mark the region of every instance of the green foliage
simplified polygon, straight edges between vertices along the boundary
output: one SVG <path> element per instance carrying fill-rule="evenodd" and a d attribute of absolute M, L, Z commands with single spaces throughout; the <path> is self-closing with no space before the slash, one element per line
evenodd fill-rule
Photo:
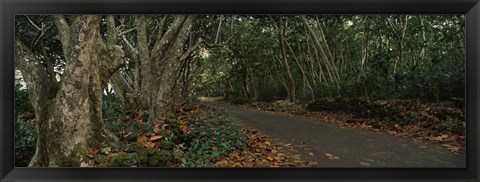
<path fill-rule="evenodd" d="M 189 167 L 211 167 L 216 159 L 224 156 L 234 149 L 244 148 L 245 146 L 246 139 L 239 126 L 235 125 L 233 119 L 229 117 L 221 110 L 206 105 L 202 110 L 189 115 L 187 119 L 188 124 L 188 128 L 185 134 L 187 145 L 180 145 L 175 149 L 176 157 L 181 159 L 182 166 Z"/>
<path fill-rule="evenodd" d="M 139 158 L 136 153 L 131 153 L 121 152 L 121 153 L 115 156 L 114 156 L 108 161 L 107 166 L 110 167 L 138 167 L 139 159 Z"/>
<path fill-rule="evenodd" d="M 108 167 L 165 167 L 173 161 L 173 155 L 171 151 L 156 149 L 144 147 L 140 143 L 135 142 L 130 144 L 129 150 L 120 153 L 116 155 L 111 157 L 107 164 Z"/>
<path fill-rule="evenodd" d="M 374 119 L 377 121 L 385 121 L 389 124 L 393 125 L 398 124 L 402 126 L 406 125 L 417 124 L 427 129 L 431 129 L 440 133 L 453 133 L 460 134 L 464 132 L 465 114 L 461 109 L 449 106 L 448 104 L 428 104 L 422 103 L 417 100 L 371 100 L 369 101 L 365 98 L 349 98 L 339 97 L 337 98 L 328 98 L 320 99 L 307 105 L 306 108 L 309 111 L 323 111 L 342 112 L 351 114 L 358 118 L 368 118 Z"/>
<path fill-rule="evenodd" d="M 28 164 L 32 158 L 35 152 L 37 135 L 34 120 L 34 111 L 30 101 L 28 93 L 26 89 L 21 89 L 22 85 L 17 83 L 15 86 L 15 119 L 16 117 L 15 126 L 15 166 L 28 166 Z"/>
<path fill-rule="evenodd" d="M 37 136 L 34 121 L 34 119 L 26 120 L 19 118 L 15 121 L 15 157 L 16 155 L 15 162 L 15 166 L 20 167 L 26 167 L 29 163 L 35 153 Z"/>
<path fill-rule="evenodd" d="M 18 83 L 15 86 L 15 118 L 19 117 L 18 116 L 27 112 L 33 113 L 34 112 L 33 107 L 31 104 L 28 92 L 26 89 L 21 89 L 22 85 Z"/>
<path fill-rule="evenodd" d="M 119 102 L 117 100 L 114 94 L 112 93 L 108 93 L 105 95 L 103 95 L 102 106 L 102 110 L 104 121 L 107 123 L 111 121 L 114 121 L 119 117 L 124 115 L 124 112 L 123 112 Z M 108 128 L 111 129 L 113 128 Z"/>
<path fill-rule="evenodd" d="M 419 99 L 426 102 L 435 102 L 450 101 L 454 98 L 464 98 L 465 89 L 464 48 L 464 16 L 414 16 L 410 15 L 370 16 L 331 16 L 306 16 L 327 57 L 331 59 L 332 65 L 326 66 L 326 61 L 314 47 L 312 38 L 306 31 L 299 16 L 283 16 L 289 66 L 296 84 L 297 98 L 302 101 L 311 101 L 317 98 L 342 96 L 347 97 L 357 97 L 362 96 L 380 99 Z M 287 97 L 282 65 L 280 63 L 281 53 L 274 23 L 269 16 L 227 16 L 226 19 L 229 23 L 222 27 L 222 36 L 230 37 L 233 30 L 238 31 L 237 36 L 220 48 L 208 48 L 209 56 L 202 59 L 202 76 L 197 88 L 200 94 L 216 96 L 223 94 L 228 101 L 239 104 L 255 101 L 269 101 L 285 99 Z M 338 73 L 338 80 L 333 77 Z"/>
<path fill-rule="evenodd" d="M 105 123 L 105 128 L 115 134 L 122 139 L 123 135 L 129 134 L 132 138 L 141 132 L 142 126 L 148 117 L 148 115 L 145 115 L 141 118 L 135 117 L 140 113 L 132 112 L 125 113 L 122 109 L 119 103 L 116 99 L 114 93 L 109 93 L 103 96 L 102 107 L 104 123 Z"/>
<path fill-rule="evenodd" d="M 175 148 L 175 143 L 171 142 L 172 141 L 163 140 L 158 143 L 159 148 L 166 150 L 173 150 L 174 146 Z"/>

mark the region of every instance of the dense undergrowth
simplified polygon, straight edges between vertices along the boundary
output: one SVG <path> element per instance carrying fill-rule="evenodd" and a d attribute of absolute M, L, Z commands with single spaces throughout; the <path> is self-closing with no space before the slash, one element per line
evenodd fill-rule
<path fill-rule="evenodd" d="M 234 120 L 227 115 L 220 109 L 206 105 L 184 103 L 177 106 L 175 113 L 167 119 L 158 121 L 153 123 L 148 123 L 148 114 L 145 112 L 132 112 L 120 117 L 113 121 L 108 121 L 107 128 L 119 137 L 119 145 L 115 145 L 108 144 L 104 149 L 94 149 L 90 150 L 91 166 L 108 167 L 213 167 L 215 162 L 226 156 L 230 152 L 236 149 L 244 149 L 246 141 L 240 127 L 236 125 Z M 113 146 L 121 146 L 117 149 L 112 150 Z M 109 153 L 101 152 L 108 148 Z M 109 113 L 111 116 L 116 114 Z"/>
<path fill-rule="evenodd" d="M 325 98 L 306 105 L 306 111 L 321 111 L 342 112 L 352 114 L 358 118 L 372 118 L 378 121 L 384 121 L 393 124 L 398 124 L 402 126 L 414 124 L 419 124 L 422 128 L 431 129 L 439 133 L 460 134 L 464 134 L 465 126 L 465 113 L 462 105 L 451 103 L 429 103 L 431 104 L 422 103 L 417 100 L 375 100 L 364 98 Z"/>
<path fill-rule="evenodd" d="M 225 111 L 218 108 L 207 105 L 194 105 L 185 103 L 180 106 L 181 114 L 178 118 L 178 120 L 186 125 L 183 129 L 185 142 L 179 145 L 176 149 L 176 157 L 181 163 L 182 167 L 212 167 L 215 161 L 217 161 L 235 149 L 245 149 L 246 136 L 241 132 L 241 128 L 235 123 L 234 119 L 228 116 Z"/>
<path fill-rule="evenodd" d="M 107 141 L 101 147 L 87 150 L 86 152 L 91 161 L 86 166 L 105 167 L 214 167 L 216 162 L 221 160 L 234 150 L 244 150 L 247 146 L 247 139 L 241 127 L 237 125 L 235 119 L 228 116 L 223 109 L 207 105 L 188 103 L 182 103 L 175 108 L 175 113 L 166 119 L 153 122 L 148 122 L 148 113 L 143 111 L 131 112 L 124 113 L 113 95 L 108 94 L 104 96 L 103 107 L 103 114 L 106 128 L 116 137 L 117 141 Z M 15 114 L 17 118 L 16 125 L 15 145 L 16 157 L 16 166 L 27 166 L 35 151 L 36 135 L 33 110 L 28 100 L 28 93 L 24 90 L 17 89 L 17 103 L 23 103 L 17 105 Z"/>
<path fill-rule="evenodd" d="M 238 126 L 234 118 L 230 117 L 223 109 L 207 105 L 188 103 L 183 103 L 177 106 L 174 114 L 167 119 L 152 123 L 148 122 L 148 113 L 142 111 L 125 113 L 112 94 L 106 94 L 103 101 L 103 115 L 106 128 L 117 137 L 118 141 L 108 141 L 98 148 L 88 149 L 86 152 L 91 161 L 85 166 L 96 167 L 224 167 L 228 166 L 232 167 L 245 166 L 276 166 L 280 163 L 290 164 L 305 164 L 297 157 L 291 157 L 286 153 L 280 153 L 282 158 L 270 161 L 274 155 L 270 149 L 275 146 L 264 147 L 265 137 L 259 138 L 256 133 L 253 138 L 246 135 L 251 131 Z M 16 167 L 27 166 L 35 151 L 36 133 L 34 122 L 35 115 L 28 99 L 28 92 L 17 88 L 16 101 L 16 117 Z M 233 153 L 248 153 L 250 157 L 244 159 L 232 158 Z M 254 155 L 253 151 L 260 151 L 264 158 L 259 158 L 259 155 Z"/>
<path fill-rule="evenodd" d="M 16 84 L 15 89 L 15 113 L 14 115 L 16 119 L 15 126 L 15 166 L 27 166 L 29 163 L 35 152 L 36 136 L 36 131 L 34 123 L 35 114 L 34 113 L 33 108 L 29 100 L 27 90 L 21 88 L 21 84 Z"/>

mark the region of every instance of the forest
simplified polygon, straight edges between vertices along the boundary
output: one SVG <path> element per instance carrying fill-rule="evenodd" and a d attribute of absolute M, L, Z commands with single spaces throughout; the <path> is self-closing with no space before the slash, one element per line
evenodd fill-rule
<path fill-rule="evenodd" d="M 351 134 L 346 128 L 371 132 L 380 138 L 396 137 L 420 142 L 416 150 L 425 149 L 424 155 L 429 155 L 437 145 L 443 161 L 465 156 L 465 19 L 463 15 L 15 15 L 15 166 L 23 167 L 315 167 L 328 165 L 323 160 L 333 161 L 350 160 L 361 166 L 375 166 L 381 159 L 357 161 L 347 153 L 331 152 L 347 147 L 338 143 L 331 149 L 322 148 L 333 144 L 305 142 L 281 135 L 279 144 L 273 128 L 276 122 L 264 119 L 265 127 L 247 122 L 268 112 L 286 125 L 284 131 L 289 131 L 298 136 L 290 126 L 310 126 L 290 117 L 313 120 L 316 128 L 318 123 L 330 123 L 343 132 Z M 313 130 L 305 138 L 321 131 Z M 341 138 L 333 136 L 324 132 L 326 137 Z M 412 152 L 412 156 L 424 153 Z"/>

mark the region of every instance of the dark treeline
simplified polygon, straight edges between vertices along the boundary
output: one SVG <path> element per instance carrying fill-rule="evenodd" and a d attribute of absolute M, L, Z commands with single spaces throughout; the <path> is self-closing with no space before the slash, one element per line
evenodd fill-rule
<path fill-rule="evenodd" d="M 260 101 L 269 101 L 291 97 L 303 101 L 310 101 L 324 97 L 372 97 L 380 99 L 418 99 L 429 102 L 446 101 L 464 98 L 464 16 L 412 16 L 408 15 L 386 16 L 370 15 L 372 16 L 293 16 L 273 17 L 261 16 L 257 17 L 231 16 L 226 18 L 220 37 L 224 39 L 233 36 L 233 39 L 220 48 L 208 50 L 210 54 L 204 61 L 207 66 L 203 72 L 209 77 L 202 77 L 200 92 L 209 95 L 223 95 L 230 100 L 245 98 Z"/>

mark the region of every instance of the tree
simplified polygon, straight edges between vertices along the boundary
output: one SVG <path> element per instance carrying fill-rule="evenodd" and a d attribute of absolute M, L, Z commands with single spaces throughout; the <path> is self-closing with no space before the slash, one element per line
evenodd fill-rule
<path fill-rule="evenodd" d="M 276 24 L 276 28 L 279 39 L 280 48 L 282 53 L 282 61 L 281 61 L 284 73 L 287 86 L 288 97 L 290 102 L 295 102 L 295 80 L 294 80 L 289 66 L 287 52 L 286 44 L 286 40 L 284 36 L 285 33 L 283 29 L 283 22 L 282 17 L 279 17 L 278 24 Z"/>
<path fill-rule="evenodd" d="M 136 31 L 135 42 L 124 37 L 123 40 L 127 45 L 127 49 L 130 49 L 134 70 L 133 75 L 126 71 L 122 71 L 115 74 L 112 80 L 112 84 L 117 95 L 123 106 L 127 106 L 129 110 L 139 109 L 149 111 L 149 121 L 153 122 L 163 119 L 172 111 L 175 101 L 173 97 L 178 73 L 182 62 L 197 49 L 202 42 L 199 38 L 195 45 L 186 46 L 185 42 L 189 39 L 189 32 L 195 21 L 195 15 L 186 16 L 181 15 L 177 16 L 154 16 L 150 19 L 144 15 L 133 16 L 133 26 Z M 155 32 L 148 32 L 152 27 L 147 26 L 148 22 L 158 22 L 160 19 L 159 26 L 153 27 Z M 166 23 L 170 19 L 172 19 L 170 24 Z"/>
<path fill-rule="evenodd" d="M 36 152 L 29 166 L 83 166 L 88 158 L 85 154 L 87 149 L 100 147 L 103 142 L 112 137 L 104 128 L 102 116 L 102 87 L 114 72 L 123 65 L 123 52 L 118 46 L 105 44 L 100 33 L 101 16 L 72 16 L 69 23 L 64 16 L 53 16 L 59 34 L 65 65 L 63 76 L 59 82 L 48 73 L 41 63 L 42 58 L 24 44 L 17 35 L 15 42 L 15 63 L 25 79 L 29 93 L 36 115 L 36 126 L 38 135 Z"/>

